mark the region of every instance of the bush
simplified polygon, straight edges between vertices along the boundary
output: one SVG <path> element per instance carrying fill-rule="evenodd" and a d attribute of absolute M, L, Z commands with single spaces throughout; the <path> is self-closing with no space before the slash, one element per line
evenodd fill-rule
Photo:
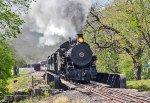
<path fill-rule="evenodd" d="M 130 89 L 137 89 L 139 91 L 150 91 L 150 80 L 135 80 L 131 81 L 127 81 L 127 88 Z"/>
<path fill-rule="evenodd" d="M 142 74 L 142 78 L 145 79 L 150 79 L 150 73 L 144 72 Z"/>
<path fill-rule="evenodd" d="M 44 95 L 45 97 L 49 97 L 50 95 L 50 93 L 48 91 L 44 91 Z"/>
<path fill-rule="evenodd" d="M 11 70 L 14 62 L 13 61 L 12 53 L 10 49 L 5 47 L 2 45 L 0 45 L 0 91 L 2 94 L 6 94 L 7 92 L 7 88 L 6 87 L 7 83 L 7 79 L 11 76 Z"/>
<path fill-rule="evenodd" d="M 127 80 L 131 80 L 134 79 L 134 69 L 132 68 L 134 68 L 131 57 L 127 54 L 120 54 L 119 57 L 120 58 L 119 61 L 119 66 L 121 74 L 125 74 L 127 78 Z"/>

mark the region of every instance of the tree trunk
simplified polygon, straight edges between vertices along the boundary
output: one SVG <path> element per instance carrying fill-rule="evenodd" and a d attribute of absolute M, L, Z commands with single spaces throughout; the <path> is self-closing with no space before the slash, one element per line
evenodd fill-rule
<path fill-rule="evenodd" d="M 13 68 L 13 72 L 14 76 L 17 76 L 19 72 L 19 70 L 17 66 L 15 65 Z"/>
<path fill-rule="evenodd" d="M 135 79 L 137 80 L 141 80 L 141 75 L 142 65 L 141 60 L 140 62 L 134 63 L 134 67 L 135 71 L 134 69 L 135 75 Z"/>
<path fill-rule="evenodd" d="M 143 48 L 139 47 L 137 53 L 133 56 L 132 57 L 133 62 L 134 66 L 134 72 L 136 81 L 137 80 L 141 80 L 142 64 L 142 62 L 141 58 L 142 60 Z"/>

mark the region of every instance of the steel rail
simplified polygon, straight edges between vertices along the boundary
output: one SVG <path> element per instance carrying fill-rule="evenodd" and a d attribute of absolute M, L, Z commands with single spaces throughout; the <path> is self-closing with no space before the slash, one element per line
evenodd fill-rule
<path fill-rule="evenodd" d="M 103 97 L 106 99 L 113 101 L 115 103 L 124 103 L 124 101 L 110 95 L 102 92 L 97 91 L 93 89 L 92 88 L 85 85 L 82 85 L 82 88 L 84 88 L 84 89 L 76 88 L 76 90 L 77 90 L 84 93 L 84 92 L 90 92 Z M 81 86 L 81 84 L 79 85 Z M 87 91 L 87 90 L 88 90 L 89 91 Z"/>
<path fill-rule="evenodd" d="M 122 91 L 118 90 L 114 90 L 110 88 L 108 88 L 104 86 L 96 86 L 99 88 L 95 88 L 96 85 L 90 85 L 92 86 L 88 85 L 85 85 L 81 84 L 79 85 L 83 87 L 81 88 L 84 88 L 95 94 L 103 97 L 107 99 L 111 100 L 116 103 L 122 103 L 129 102 L 144 103 L 150 103 L 150 100 L 145 99 L 141 98 L 135 96 L 130 94 L 124 93 Z M 81 90 L 80 90 L 81 92 L 83 91 Z M 109 93 L 111 92 L 112 94 Z"/>
<path fill-rule="evenodd" d="M 134 101 L 140 103 L 138 102 L 143 103 L 150 103 L 150 100 L 144 99 L 139 97 L 133 96 L 135 95 L 125 93 L 119 90 L 112 90 L 114 89 L 103 87 L 110 91 L 114 93 L 119 95 L 123 95 L 128 98 L 132 99 Z"/>

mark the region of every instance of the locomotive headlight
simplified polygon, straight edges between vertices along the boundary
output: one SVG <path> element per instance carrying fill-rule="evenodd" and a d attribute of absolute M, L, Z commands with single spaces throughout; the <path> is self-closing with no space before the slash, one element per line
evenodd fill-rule
<path fill-rule="evenodd" d="M 84 42 L 84 38 L 83 37 L 79 37 L 78 40 L 79 43 L 83 43 Z"/>

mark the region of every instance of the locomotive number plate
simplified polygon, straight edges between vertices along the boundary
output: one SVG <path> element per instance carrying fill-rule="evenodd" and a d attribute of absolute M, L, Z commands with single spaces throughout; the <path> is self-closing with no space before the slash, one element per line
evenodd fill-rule
<path fill-rule="evenodd" d="M 84 53 L 82 52 L 80 52 L 79 55 L 80 57 L 84 57 Z"/>

